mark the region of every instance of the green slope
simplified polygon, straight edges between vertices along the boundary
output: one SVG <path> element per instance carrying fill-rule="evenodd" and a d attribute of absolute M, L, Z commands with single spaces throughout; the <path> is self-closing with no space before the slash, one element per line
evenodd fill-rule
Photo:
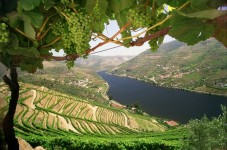
<path fill-rule="evenodd" d="M 55 63 L 45 62 L 44 66 L 44 70 L 40 70 L 33 75 L 26 73 L 19 72 L 20 76 L 20 81 L 26 81 L 27 83 L 20 82 L 20 95 L 14 120 L 17 137 L 21 137 L 30 143 L 34 147 L 41 145 L 47 149 L 121 149 L 139 149 L 144 148 L 151 149 L 175 149 L 181 147 L 182 143 L 180 139 L 187 136 L 187 132 L 185 128 L 179 128 L 171 127 L 174 129 L 169 131 L 169 128 L 162 119 L 143 115 L 135 114 L 125 109 L 120 109 L 109 106 L 109 100 L 105 99 L 105 94 L 108 87 L 103 80 L 93 72 L 85 69 L 76 68 L 68 71 L 62 63 Z M 0 82 L 0 115 L 5 114 L 7 110 L 10 92 L 7 86 L 2 82 Z M 82 84 L 77 84 L 80 80 Z"/>
<path fill-rule="evenodd" d="M 176 41 L 171 42 L 164 44 L 159 48 L 158 52 L 151 52 L 148 50 L 132 59 L 122 64 L 110 71 L 113 74 L 122 76 L 126 76 L 136 78 L 148 82 L 163 86 L 169 87 L 180 88 L 184 89 L 210 93 L 216 94 L 227 95 L 227 49 L 220 43 L 213 39 L 210 39 L 199 43 L 193 46 L 188 46 L 183 43 Z"/>
<path fill-rule="evenodd" d="M 174 149 L 180 147 L 182 143 L 179 140 L 188 135 L 185 128 L 180 128 L 172 130 L 167 130 L 167 127 L 153 117 L 135 115 L 123 109 L 118 109 L 92 102 L 87 101 L 83 99 L 54 91 L 47 88 L 24 83 L 20 83 L 20 95 L 14 120 L 15 125 L 14 127 L 18 137 L 21 137 L 30 143 L 34 146 L 41 145 L 48 149 L 79 149 L 82 147 L 85 149 L 107 149 L 112 148 L 123 149 L 124 146 L 127 149 L 131 149 L 138 146 L 137 150 L 141 147 L 159 149 L 157 148 Z M 0 82 L 0 92 L 6 97 L 1 97 L 0 101 L 2 100 L 7 104 L 9 99 L 9 91 L 6 85 Z M 7 105 L 4 106 L 0 105 L 0 114 L 5 114 L 7 109 Z M 149 129 L 143 125 L 150 125 Z M 135 124 L 140 127 L 135 127 Z"/>
<path fill-rule="evenodd" d="M 19 80 L 23 82 L 28 83 L 34 84 L 40 86 L 44 86 L 53 90 L 67 94 L 79 97 L 87 100 L 94 101 L 106 104 L 108 104 L 107 98 L 106 94 L 105 94 L 108 88 L 107 84 L 94 72 L 90 70 L 75 67 L 69 70 L 65 65 L 64 63 L 56 62 L 44 62 L 44 68 L 43 70 L 39 70 L 35 73 L 34 74 L 30 74 L 25 72 L 19 72 Z"/>

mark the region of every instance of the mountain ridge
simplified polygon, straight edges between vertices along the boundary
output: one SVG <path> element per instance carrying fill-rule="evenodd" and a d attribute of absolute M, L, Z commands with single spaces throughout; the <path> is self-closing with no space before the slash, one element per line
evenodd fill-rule
<path fill-rule="evenodd" d="M 227 52 L 225 47 L 220 43 L 213 39 L 209 39 L 199 43 L 194 46 L 188 46 L 182 42 L 174 41 L 166 43 L 160 46 L 157 52 L 153 53 L 148 50 L 142 53 L 128 61 L 116 67 L 108 72 L 112 74 L 121 76 L 125 76 L 138 79 L 147 82 L 161 86 L 175 88 L 183 89 L 193 91 L 208 93 L 227 96 L 227 64 Z"/>

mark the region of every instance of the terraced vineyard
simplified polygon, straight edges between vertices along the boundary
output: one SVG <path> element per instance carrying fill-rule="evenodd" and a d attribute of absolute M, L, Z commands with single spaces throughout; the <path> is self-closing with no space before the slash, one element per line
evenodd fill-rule
<path fill-rule="evenodd" d="M 20 92 L 20 96 L 17 107 L 16 111 L 15 120 L 15 128 L 17 132 L 22 134 L 33 133 L 38 135 L 46 133 L 56 135 L 54 134 L 61 135 L 67 134 L 80 135 L 111 135 L 128 134 L 140 132 L 139 130 L 133 127 L 132 122 L 133 122 L 132 117 L 126 111 L 122 110 L 118 110 L 110 107 L 98 105 L 93 104 L 87 101 L 74 97 L 50 90 L 48 88 L 22 83 L 20 83 L 21 88 Z M 7 95 L 8 91 L 7 85 L 1 84 L 1 93 Z M 8 109 L 6 106 L 0 110 L 3 112 Z M 163 125 L 159 130 L 164 130 L 165 128 Z M 6 97 L 5 100 L 8 101 L 10 97 Z"/>
<path fill-rule="evenodd" d="M 15 130 L 18 137 L 21 137 L 26 140 L 34 146 L 41 145 L 48 149 L 125 149 L 131 149 L 137 147 L 136 149 L 146 148 L 159 149 L 157 148 L 172 149 L 181 147 L 181 142 L 179 139 L 183 138 L 187 133 L 185 129 L 183 128 L 161 132 L 153 132 L 156 131 L 163 131 L 167 129 L 167 127 L 163 125 L 154 118 L 140 115 L 132 114 L 123 109 L 118 109 L 97 103 L 87 101 L 76 97 L 63 94 L 46 88 L 24 83 L 20 83 L 20 95 L 14 120 L 15 124 Z M 10 93 L 6 85 L 0 82 L 0 114 L 7 112 L 7 104 L 10 98 Z M 143 132 L 145 131 L 153 131 L 151 132 Z"/>

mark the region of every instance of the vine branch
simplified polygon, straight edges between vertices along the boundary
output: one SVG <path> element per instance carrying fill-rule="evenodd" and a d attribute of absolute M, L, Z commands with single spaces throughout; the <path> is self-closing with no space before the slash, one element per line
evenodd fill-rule
<path fill-rule="evenodd" d="M 98 38 L 102 39 L 103 40 L 110 40 L 108 39 L 110 38 L 105 35 L 101 33 L 99 33 L 98 36 Z M 122 46 L 125 45 L 123 43 L 119 41 L 112 40 L 110 41 L 116 44 L 118 44 Z M 101 37 L 102 38 L 100 38 L 100 37 Z"/>
<path fill-rule="evenodd" d="M 154 33 L 148 35 L 143 38 L 138 39 L 130 44 L 130 46 L 140 46 L 147 41 L 151 40 L 158 37 L 163 36 L 167 34 L 168 34 L 168 33 L 171 28 L 169 27 L 164 29 L 163 29 Z M 64 60 L 75 60 L 80 57 L 78 54 L 69 54 L 71 55 L 61 56 L 56 56 L 46 55 L 42 55 L 43 58 L 49 60 L 63 61 Z M 101 43 L 100 43 L 95 47 L 86 51 L 88 52 L 85 54 L 88 54 L 93 51 L 97 48 L 103 45 L 104 45 L 105 42 L 108 42 L 106 41 Z"/>
<path fill-rule="evenodd" d="M 153 39 L 163 36 L 167 34 L 168 34 L 169 30 L 170 32 L 171 27 L 166 27 L 168 28 L 165 28 L 156 32 L 145 36 L 146 37 L 140 38 L 130 44 L 132 46 L 140 46 L 144 44 L 146 42 Z"/>
<path fill-rule="evenodd" d="M 31 40 L 31 41 L 35 41 L 35 40 L 29 37 L 23 32 L 19 29 L 17 28 L 13 28 L 14 30 L 22 35 L 27 38 Z"/>
<path fill-rule="evenodd" d="M 47 17 L 38 31 L 36 37 L 37 40 L 41 40 L 41 36 L 42 38 L 41 34 L 44 29 L 46 25 L 49 20 L 49 17 Z"/>
<path fill-rule="evenodd" d="M 107 43 L 111 42 L 111 40 L 112 42 L 114 38 L 122 32 L 129 26 L 130 26 L 131 22 L 126 23 L 117 33 L 116 33 L 110 38 L 107 40 L 101 43 L 100 43 L 94 47 L 85 51 L 85 54 L 89 54 L 90 53 L 99 47 L 106 44 Z M 69 54 L 71 55 L 61 56 L 56 56 L 46 55 L 42 55 L 42 58 L 49 60 L 53 59 L 54 60 L 58 61 L 67 60 L 75 60 L 80 57 L 78 54 Z"/>
<path fill-rule="evenodd" d="M 171 15 L 170 15 L 161 21 L 152 26 L 141 32 L 133 36 L 129 36 L 129 37 L 122 38 L 116 41 L 118 41 L 125 40 L 139 37 L 141 35 L 154 28 L 161 25 L 171 18 L 173 16 Z M 188 1 L 185 3 L 176 10 L 180 10 L 186 6 L 191 2 L 189 1 Z"/>

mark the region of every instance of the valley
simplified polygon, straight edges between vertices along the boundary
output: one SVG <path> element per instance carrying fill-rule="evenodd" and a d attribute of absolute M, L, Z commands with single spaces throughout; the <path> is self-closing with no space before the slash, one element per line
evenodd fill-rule
<path fill-rule="evenodd" d="M 76 68 L 69 70 L 61 63 L 44 62 L 44 70 L 38 70 L 35 74 L 31 74 L 19 71 L 20 87 L 20 94 L 14 119 L 15 124 L 14 128 L 17 136 L 24 139 L 34 147 L 41 145 L 45 148 L 50 149 L 54 147 L 54 149 L 70 148 L 77 148 L 81 145 L 88 147 L 93 143 L 97 143 L 96 147 L 100 150 L 100 147 L 113 148 L 114 145 L 121 146 L 135 147 L 135 145 L 144 145 L 155 147 L 165 147 L 168 149 L 181 146 L 181 142 L 177 142 L 188 133 L 184 128 L 177 128 L 167 125 L 163 119 L 147 115 L 140 115 L 126 109 L 115 107 L 121 105 L 109 100 L 106 94 L 109 87 L 107 83 L 94 72 L 86 69 Z M 8 108 L 8 104 L 10 97 L 10 92 L 7 86 L 2 82 L 0 82 L 0 115 L 4 116 Z M 176 135 L 173 141 L 171 136 L 174 132 Z M 113 137 L 116 140 L 112 141 Z M 69 143 L 75 143 L 72 145 Z"/>
<path fill-rule="evenodd" d="M 76 96 L 72 96 L 54 91 L 42 86 L 38 86 L 20 82 L 20 96 L 14 118 L 15 124 L 14 128 L 18 137 L 22 138 L 29 142 L 33 146 L 41 145 L 48 149 L 52 147 L 57 148 L 78 148 L 81 144 L 85 147 L 89 147 L 90 143 L 98 143 L 97 150 L 101 147 L 111 148 L 114 144 L 132 147 L 138 144 L 138 139 L 142 145 L 158 147 L 162 146 L 168 149 L 175 147 L 179 147 L 181 144 L 178 140 L 187 134 L 186 130 L 183 128 L 175 128 L 171 130 L 168 130 L 169 126 L 165 124 L 163 120 L 153 117 L 135 114 L 123 109 L 119 109 L 115 108 L 95 102 L 91 102 L 80 98 Z M 9 93 L 8 87 L 2 83 L 0 85 L 1 98 L 0 100 L 2 105 L 0 107 L 0 114 L 4 115 L 8 109 Z M 171 135 L 175 132 L 175 138 L 171 137 Z M 69 145 L 69 143 L 73 143 L 76 145 Z M 113 142 L 112 138 L 117 138 Z"/>
<path fill-rule="evenodd" d="M 222 95 L 227 96 L 227 68 L 226 64 L 227 60 L 227 52 L 225 47 L 220 43 L 213 39 L 210 39 L 199 43 L 193 46 L 187 46 L 183 43 L 176 41 L 174 41 L 161 45 L 157 52 L 151 52 L 148 50 L 128 61 L 116 67 L 109 72 L 111 74 L 133 78 L 157 85 L 166 87 L 182 89 L 210 94 Z"/>
<path fill-rule="evenodd" d="M 106 94 L 112 88 L 105 78 L 99 76 L 96 72 L 103 70 L 109 70 L 108 72 L 114 75 L 133 78 L 156 85 L 160 86 L 169 87 L 170 93 L 174 94 L 178 93 L 189 94 L 185 91 L 177 91 L 171 88 L 177 88 L 192 91 L 209 93 L 218 95 L 226 95 L 227 91 L 225 86 L 226 82 L 226 63 L 226 52 L 221 45 L 211 39 L 207 41 L 200 43 L 195 47 L 187 47 L 182 43 L 176 41 L 165 44 L 163 44 L 158 52 L 154 53 L 147 51 L 134 58 L 130 57 L 108 57 L 104 58 L 97 56 L 92 57 L 89 61 L 84 62 L 80 59 L 74 68 L 68 70 L 64 63 L 43 61 L 44 69 L 40 70 L 33 74 L 27 73 L 19 70 L 20 91 L 20 95 L 14 119 L 15 123 L 14 128 L 17 136 L 26 140 L 34 147 L 41 145 L 47 149 L 98 149 L 120 149 L 124 148 L 129 149 L 135 148 L 139 149 L 143 148 L 150 149 L 178 149 L 182 147 L 182 139 L 189 137 L 188 129 L 179 123 L 187 123 L 192 117 L 188 115 L 191 110 L 190 107 L 183 107 L 183 103 L 193 107 L 200 119 L 203 114 L 201 107 L 206 103 L 201 98 L 201 103 L 194 105 L 189 104 L 190 102 L 194 103 L 194 98 L 189 96 L 185 96 L 190 99 L 174 102 L 175 96 L 160 92 L 162 96 L 166 96 L 164 100 L 170 100 L 164 102 L 155 94 L 148 96 L 143 92 L 151 93 L 151 91 L 143 89 L 139 84 L 131 93 L 130 88 L 133 88 L 132 83 L 128 83 L 126 87 L 122 85 L 115 88 L 122 91 L 124 96 L 134 97 L 133 99 L 123 98 L 130 103 L 119 104 L 118 97 Z M 10 92 L 7 86 L 2 82 L 0 82 L 0 115 L 4 116 L 8 108 L 8 104 L 10 96 Z M 136 110 L 136 103 L 143 100 L 147 101 L 141 107 L 145 112 Z M 203 49 L 203 45 L 217 48 L 215 55 L 210 55 L 209 51 L 213 52 L 212 48 Z M 185 120 L 170 116 L 174 112 L 178 114 Z M 217 110 L 220 105 L 213 104 L 211 109 Z M 196 111 L 197 106 L 202 111 L 201 115 Z M 124 79 L 119 83 L 124 83 L 128 79 Z M 183 109 L 183 111 L 180 114 L 178 108 Z M 157 101 L 155 104 L 148 103 L 152 101 Z M 137 96 L 133 95 L 141 91 Z M 158 93 L 154 88 L 154 93 Z M 216 116 L 220 114 L 219 110 Z M 200 52 L 196 51 L 200 48 Z"/>

